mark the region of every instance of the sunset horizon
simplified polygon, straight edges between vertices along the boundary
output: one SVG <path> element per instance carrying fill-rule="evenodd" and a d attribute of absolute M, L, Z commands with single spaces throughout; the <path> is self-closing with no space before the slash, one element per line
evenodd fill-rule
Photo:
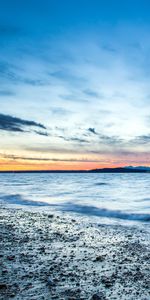
<path fill-rule="evenodd" d="M 95 0 L 95 6 L 90 2 L 75 3 L 65 0 L 64 4 L 60 2 L 46 1 L 44 6 L 41 1 L 21 2 L 15 0 L 14 4 L 8 0 L 1 3 L 0 18 L 0 42 L 1 46 L 0 63 L 0 170 L 33 169 L 85 169 L 133 165 L 139 165 L 150 166 L 150 113 L 149 58 L 150 41 L 149 36 L 150 24 L 146 6 L 136 1 L 137 14 L 134 5 L 130 5 L 129 1 L 123 4 L 118 1 L 108 1 L 109 5 L 104 2 Z M 141 18 L 137 17 L 139 11 Z"/>
<path fill-rule="evenodd" d="M 56 164 L 48 165 L 44 166 L 44 164 L 37 164 L 39 165 L 33 164 L 27 164 L 25 163 L 9 164 L 9 162 L 4 162 L 4 167 L 1 166 L 0 172 L 6 171 L 10 172 L 21 171 L 42 171 L 40 172 L 49 171 L 87 171 L 95 169 L 103 169 L 108 168 L 112 169 L 119 168 L 123 168 L 131 166 L 134 167 L 150 167 L 150 165 L 142 164 L 143 165 L 136 164 L 132 165 L 126 164 L 127 165 L 117 164 L 118 165 L 112 164 L 113 165 L 108 164 L 104 164 L 90 163 L 92 164 L 87 163 L 66 165 L 65 164 L 61 165 L 58 164 L 57 166 Z"/>

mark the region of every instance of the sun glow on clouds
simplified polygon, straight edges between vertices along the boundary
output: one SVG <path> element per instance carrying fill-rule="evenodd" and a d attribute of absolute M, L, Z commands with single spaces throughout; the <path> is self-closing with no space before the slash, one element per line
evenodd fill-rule
<path fill-rule="evenodd" d="M 112 25 L 105 14 L 106 21 L 95 24 L 95 20 L 91 19 L 91 27 L 85 19 L 86 26 L 72 27 L 71 19 L 64 30 L 56 32 L 57 24 L 50 24 L 51 9 L 48 8 L 49 15 L 44 9 L 42 17 L 31 8 L 30 14 L 35 22 L 31 23 L 30 30 L 23 17 L 16 26 L 16 30 L 3 30 L 0 24 L 0 31 L 5 33 L 0 37 L 1 46 L 0 65 L 0 105 L 1 109 L 0 120 L 0 170 L 17 169 L 86 169 L 99 167 L 129 165 L 150 165 L 149 155 L 150 147 L 150 121 L 149 50 L 150 44 L 149 34 L 150 24 L 142 24 L 121 21 Z M 48 28 L 53 28 L 54 32 L 48 32 Z M 35 25 L 37 21 L 40 25 L 38 29 Z M 38 8 L 40 13 L 40 7 L 38 3 Z"/>

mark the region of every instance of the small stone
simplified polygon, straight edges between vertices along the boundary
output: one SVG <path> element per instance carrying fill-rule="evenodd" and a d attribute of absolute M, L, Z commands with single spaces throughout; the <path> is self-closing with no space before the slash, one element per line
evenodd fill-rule
<path fill-rule="evenodd" d="M 3 276 L 5 274 L 9 272 L 7 271 L 9 270 L 6 269 L 2 270 L 2 272 Z"/>
<path fill-rule="evenodd" d="M 54 286 L 55 284 L 50 277 L 48 277 L 47 282 L 48 285 L 50 286 Z"/>
<path fill-rule="evenodd" d="M 15 256 L 13 255 L 9 256 L 7 256 L 7 258 L 9 261 L 13 261 L 15 258 Z"/>
<path fill-rule="evenodd" d="M 107 289 L 108 288 L 112 286 L 113 284 L 113 280 L 110 278 L 108 278 L 104 276 L 101 278 L 102 285 L 103 283 Z"/>
<path fill-rule="evenodd" d="M 51 214 L 50 215 L 49 213 L 48 218 L 53 218 L 55 216 Z"/>
<path fill-rule="evenodd" d="M 15 293 L 13 291 L 10 295 L 11 298 L 15 297 Z"/>
<path fill-rule="evenodd" d="M 45 252 L 45 247 L 43 247 L 45 246 L 41 247 L 38 249 L 42 252 Z"/>
<path fill-rule="evenodd" d="M 101 255 L 100 255 L 96 257 L 94 261 L 95 262 L 99 262 L 97 261 L 102 262 L 105 260 L 105 257 Z"/>
<path fill-rule="evenodd" d="M 7 289 L 7 285 L 4 283 L 0 283 L 0 290 Z"/>
<path fill-rule="evenodd" d="M 96 293 L 92 296 L 91 300 L 106 300 L 106 299 L 103 293 L 101 292 L 97 293 Z"/>

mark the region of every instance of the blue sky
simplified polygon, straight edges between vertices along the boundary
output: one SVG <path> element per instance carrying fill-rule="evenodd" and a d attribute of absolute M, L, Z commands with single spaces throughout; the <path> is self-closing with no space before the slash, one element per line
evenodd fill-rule
<path fill-rule="evenodd" d="M 33 163 L 38 168 L 88 168 L 94 166 L 105 166 L 150 164 L 149 152 L 150 148 L 150 84 L 150 19 L 149 15 L 150 7 L 149 1 L 83 1 L 64 1 L 32 1 L 7 0 L 0 3 L 0 128 L 1 147 L 0 151 L 1 169 L 25 166 L 34 168 Z"/>

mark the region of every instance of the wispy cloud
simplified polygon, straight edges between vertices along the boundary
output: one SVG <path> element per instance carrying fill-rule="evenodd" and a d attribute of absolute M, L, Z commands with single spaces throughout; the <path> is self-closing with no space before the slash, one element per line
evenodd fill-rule
<path fill-rule="evenodd" d="M 96 98 L 100 98 L 101 96 L 101 95 L 93 90 L 87 89 L 83 91 L 83 92 L 91 98 L 92 97 Z"/>
<path fill-rule="evenodd" d="M 150 145 L 150 134 L 146 135 L 137 136 L 129 142 L 131 142 L 132 145 L 132 143 L 137 145 L 141 144 L 139 145 L 147 145 L 145 144 L 149 145 L 148 144 Z"/>
<path fill-rule="evenodd" d="M 17 162 L 17 160 L 21 161 L 19 160 L 29 161 L 33 161 L 37 162 L 35 161 L 52 162 L 50 161 L 57 162 L 102 162 L 102 160 L 89 158 L 80 158 L 82 159 L 74 158 L 58 158 L 50 157 L 52 158 L 38 157 L 24 156 L 20 156 L 9 154 L 11 155 L 4 154 L 0 154 L 0 157 L 3 158 L 12 160 L 16 160 Z"/>
<path fill-rule="evenodd" d="M 75 137 L 66 137 L 61 135 L 59 136 L 58 137 L 66 141 L 71 142 L 76 142 L 80 144 L 81 142 L 81 144 L 84 143 L 89 143 L 89 141 L 83 138 Z"/>
<path fill-rule="evenodd" d="M 12 90 L 8 89 L 3 89 L 1 90 L 0 91 L 0 97 L 5 97 L 14 96 L 15 94 L 16 93 Z"/>
<path fill-rule="evenodd" d="M 49 135 L 49 133 L 48 132 L 44 132 L 43 130 L 43 132 L 38 130 L 34 130 L 35 133 L 42 136 L 48 137 Z"/>
<path fill-rule="evenodd" d="M 93 134 L 97 135 L 96 130 L 95 132 L 95 128 L 88 128 L 88 131 Z"/>
<path fill-rule="evenodd" d="M 8 115 L 0 114 L 0 130 L 2 130 L 14 132 L 26 132 L 29 128 L 34 127 L 32 128 L 37 127 L 45 130 L 47 128 L 42 124 L 38 123 L 34 121 L 25 120 L 23 119 Z M 42 133 L 38 131 L 35 132 L 38 134 L 40 134 Z"/>

